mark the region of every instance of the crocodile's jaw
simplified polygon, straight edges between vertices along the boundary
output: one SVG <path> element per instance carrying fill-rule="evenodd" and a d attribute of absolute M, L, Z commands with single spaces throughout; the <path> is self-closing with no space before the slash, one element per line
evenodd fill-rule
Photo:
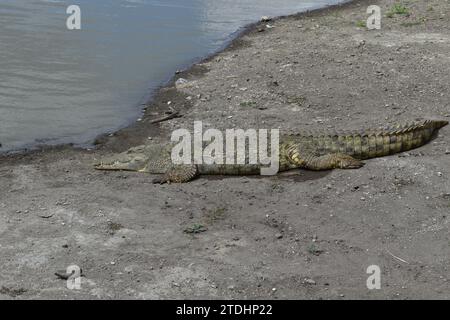
<path fill-rule="evenodd" d="M 149 145 L 144 145 L 131 148 L 127 151 L 113 156 L 111 157 L 102 159 L 94 165 L 95 169 L 100 170 L 109 170 L 132 171 L 158 174 L 165 173 L 172 165 L 170 152 L 172 148 L 171 145 L 163 144 L 151 144 Z"/>
<path fill-rule="evenodd" d="M 103 160 L 98 163 L 94 165 L 94 168 L 98 170 L 106 170 L 127 171 L 133 171 L 144 172 L 146 167 L 146 162 L 144 158 L 138 157 L 134 158 L 130 157 L 129 159 L 109 159 Z"/>

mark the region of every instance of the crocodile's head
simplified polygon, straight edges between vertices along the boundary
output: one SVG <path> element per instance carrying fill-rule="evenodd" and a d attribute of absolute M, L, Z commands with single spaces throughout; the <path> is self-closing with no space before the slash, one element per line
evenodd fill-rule
<path fill-rule="evenodd" d="M 145 158 L 138 156 L 126 157 L 121 154 L 119 155 L 108 158 L 103 159 L 97 163 L 94 164 L 94 168 L 98 170 L 112 170 L 135 171 L 144 171 L 147 162 Z"/>
<path fill-rule="evenodd" d="M 95 169 L 100 170 L 113 170 L 136 171 L 142 171 L 144 170 L 149 159 L 149 155 L 144 145 L 138 147 L 132 148 L 125 152 L 115 155 L 111 157 L 105 158 L 94 164 Z"/>
<path fill-rule="evenodd" d="M 156 173 L 164 169 L 168 165 L 170 164 L 169 161 L 164 161 L 167 157 L 170 161 L 170 153 L 167 152 L 168 148 L 162 145 L 154 144 L 156 145 L 145 145 L 132 148 L 125 152 L 109 157 L 102 159 L 93 165 L 96 170 L 111 170 L 132 171 Z"/>

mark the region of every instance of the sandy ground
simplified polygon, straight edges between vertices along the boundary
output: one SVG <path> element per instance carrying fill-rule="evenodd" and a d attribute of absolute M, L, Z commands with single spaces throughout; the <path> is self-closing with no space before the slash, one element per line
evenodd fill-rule
<path fill-rule="evenodd" d="M 381 125 L 421 117 L 450 118 L 450 0 L 405 1 L 409 14 L 386 17 L 394 2 L 390 0 L 361 1 L 331 9 L 288 17 L 253 26 L 227 49 L 175 77 L 188 78 L 188 83 L 177 89 L 171 84 L 159 92 L 140 122 L 109 137 L 98 138 L 96 150 L 74 150 L 67 146 L 0 158 L 0 299 L 99 299 L 226 298 L 311 299 L 383 299 L 450 298 L 450 215 L 450 128 L 446 126 L 431 144 L 408 153 L 371 160 L 363 169 L 314 173 L 297 171 L 270 177 L 204 177 L 183 185 L 152 185 L 152 176 L 135 173 L 93 171 L 91 164 L 101 156 L 152 140 L 167 139 L 174 128 L 192 128 L 194 120 L 203 120 L 205 127 L 228 128 L 347 129 Z M 70 290 L 54 273 L 70 265 L 79 265 L 83 270 L 81 290 Z M 383 11 L 382 30 L 369 31 L 360 26 L 369 4 L 378 4 Z M 381 290 L 368 290 L 366 268 L 377 264 L 381 270 Z M 153 126 L 150 120 L 163 116 L 169 103 L 184 116 Z M 199 233 L 188 233 L 197 226 Z"/>

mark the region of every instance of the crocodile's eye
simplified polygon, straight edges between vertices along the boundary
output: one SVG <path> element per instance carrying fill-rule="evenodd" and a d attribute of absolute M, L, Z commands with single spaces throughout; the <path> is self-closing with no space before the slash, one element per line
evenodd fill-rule
<path fill-rule="evenodd" d="M 144 159 L 140 158 L 135 158 L 128 162 L 128 164 L 129 168 L 134 170 L 138 170 L 144 167 L 145 166 L 145 162 Z"/>

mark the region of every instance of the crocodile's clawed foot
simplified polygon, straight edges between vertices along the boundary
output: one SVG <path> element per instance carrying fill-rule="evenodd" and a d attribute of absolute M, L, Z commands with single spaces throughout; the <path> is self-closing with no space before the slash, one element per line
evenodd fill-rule
<path fill-rule="evenodd" d="M 162 185 L 163 184 L 169 183 L 171 182 L 167 179 L 166 175 L 163 175 L 163 176 L 153 179 L 152 182 L 154 184 L 158 184 Z"/>
<path fill-rule="evenodd" d="M 357 169 L 363 167 L 365 163 L 348 155 L 340 154 L 337 156 L 336 163 L 336 167 L 340 169 Z"/>

